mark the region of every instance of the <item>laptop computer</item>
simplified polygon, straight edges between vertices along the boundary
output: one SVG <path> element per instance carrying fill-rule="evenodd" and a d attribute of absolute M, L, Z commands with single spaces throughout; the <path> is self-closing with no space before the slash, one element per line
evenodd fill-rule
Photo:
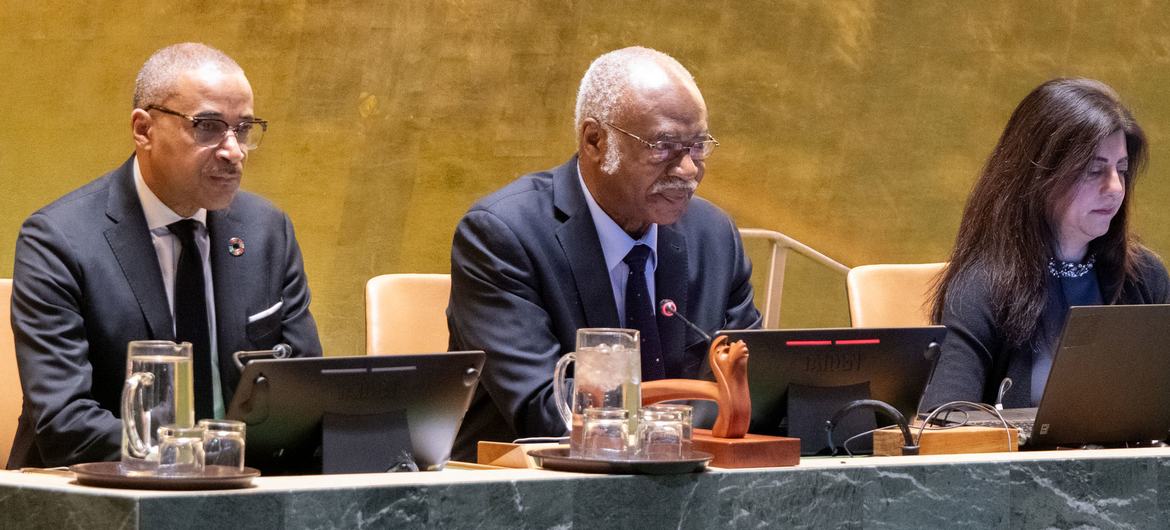
<path fill-rule="evenodd" d="M 1008 422 L 1021 429 L 1021 445 L 1034 448 L 1090 444 L 1110 444 L 1165 440 L 1170 430 L 1170 347 L 1170 305 L 1131 305 L 1079 306 L 1071 307 L 1055 352 L 1053 362 L 1039 406 L 1034 408 L 1005 409 L 1002 413 Z M 972 412 L 968 425 L 1002 426 L 1002 422 L 992 415 Z"/>
<path fill-rule="evenodd" d="M 752 407 L 751 433 L 800 437 L 803 455 L 827 453 L 825 423 L 836 411 L 854 399 L 876 399 L 890 404 L 908 418 L 913 418 L 933 368 L 937 351 L 947 332 L 943 325 L 905 328 L 844 328 L 769 330 L 731 330 L 718 332 L 733 341 L 742 339 L 749 347 L 748 375 Z M 858 410 L 846 417 L 834 431 L 834 439 L 839 441 L 881 425 L 891 424 L 884 418 L 875 418 L 870 410 Z M 865 452 L 872 446 L 871 437 L 849 445 L 854 452 Z"/>
<path fill-rule="evenodd" d="M 226 417 L 246 422 L 246 464 L 269 474 L 292 473 L 296 474 L 374 472 L 441 469 L 449 459 L 453 443 L 476 386 L 486 356 L 480 351 L 408 355 L 331 357 L 254 360 L 246 364 Z"/>

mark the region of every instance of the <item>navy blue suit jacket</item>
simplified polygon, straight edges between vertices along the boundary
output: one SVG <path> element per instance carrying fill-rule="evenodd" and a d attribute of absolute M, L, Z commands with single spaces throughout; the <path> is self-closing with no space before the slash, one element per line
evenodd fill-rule
<path fill-rule="evenodd" d="M 132 158 L 122 166 L 32 214 L 23 224 L 16 246 L 11 315 L 24 404 L 8 468 L 54 466 L 119 458 L 121 441 L 120 400 L 126 369 L 127 342 L 145 339 L 174 340 L 173 324 L 159 265 L 133 179 Z M 288 216 L 260 197 L 240 191 L 227 209 L 208 212 L 207 225 L 209 232 L 220 374 L 226 407 L 241 376 L 230 357 L 234 351 L 268 349 L 279 342 L 289 343 L 296 356 L 320 355 L 321 349 L 314 319 L 309 311 L 309 292 L 301 255 Z M 245 252 L 238 257 L 228 253 L 228 241 L 235 236 L 244 240 Z M 248 318 L 280 303 L 279 311 L 250 323 Z"/>
<path fill-rule="evenodd" d="M 452 289 L 447 313 L 451 350 L 485 350 L 487 355 L 482 378 L 458 437 L 453 457 L 474 460 L 476 440 L 510 441 L 518 437 L 562 435 L 567 430 L 554 405 L 552 383 L 554 365 L 562 355 L 573 350 L 578 327 L 618 327 L 620 322 L 598 235 L 578 179 L 576 156 L 551 171 L 526 175 L 475 204 L 457 225 L 452 248 Z M 760 320 L 750 283 L 751 266 L 744 253 L 739 233 L 729 217 L 710 203 L 695 196 L 679 222 L 659 228 L 655 279 L 657 299 L 673 298 L 681 313 L 709 332 L 721 329 L 758 327 Z M 678 320 L 659 317 L 658 322 L 668 378 L 696 378 L 708 373 L 705 340 Z"/>

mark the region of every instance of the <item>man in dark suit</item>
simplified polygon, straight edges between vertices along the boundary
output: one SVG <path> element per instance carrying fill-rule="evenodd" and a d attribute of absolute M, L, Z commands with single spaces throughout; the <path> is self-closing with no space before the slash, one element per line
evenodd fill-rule
<path fill-rule="evenodd" d="M 456 443 L 455 458 L 474 460 L 477 440 L 509 441 L 519 437 L 562 435 L 567 429 L 553 402 L 552 379 L 556 360 L 575 348 L 575 332 L 582 327 L 627 327 L 641 330 L 642 380 L 700 376 L 708 371 L 705 340 L 676 319 L 656 315 L 655 300 L 674 299 L 680 312 L 705 330 L 758 327 L 760 320 L 749 281 L 752 272 L 736 228 L 727 215 L 708 202 L 691 196 L 704 174 L 704 161 L 718 143 L 708 133 L 706 105 L 689 72 L 666 54 L 643 48 L 626 48 L 603 55 L 593 62 L 580 84 L 576 111 L 577 155 L 558 168 L 522 177 L 474 205 L 456 227 L 452 252 L 452 292 L 447 312 L 451 350 L 483 349 L 488 355 L 481 381 Z"/>
<path fill-rule="evenodd" d="M 257 147 L 267 123 L 254 117 L 252 90 L 240 66 L 220 51 L 188 42 L 159 50 L 146 62 L 137 78 L 131 122 L 136 154 L 118 168 L 32 214 L 23 224 L 17 245 L 11 317 L 25 402 L 8 467 L 49 466 L 118 459 L 121 441 L 120 398 L 127 367 L 127 343 L 134 340 L 160 339 L 192 342 L 196 417 L 222 417 L 240 376 L 232 361 L 232 352 L 270 348 L 279 343 L 289 344 L 294 355 L 320 355 L 321 348 L 309 304 L 309 293 L 300 252 L 288 216 L 263 199 L 238 189 L 248 151 Z"/>

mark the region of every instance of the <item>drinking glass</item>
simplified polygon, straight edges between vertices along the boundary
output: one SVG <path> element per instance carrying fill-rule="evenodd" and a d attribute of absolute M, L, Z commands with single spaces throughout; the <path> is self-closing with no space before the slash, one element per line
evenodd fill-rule
<path fill-rule="evenodd" d="M 692 408 L 686 405 L 661 404 L 645 407 L 640 412 L 637 433 L 637 456 L 644 459 L 655 460 L 676 460 L 686 458 L 691 454 L 691 443 L 693 434 L 692 415 Z"/>
<path fill-rule="evenodd" d="M 628 458 L 629 452 L 629 413 L 625 408 L 609 407 L 585 408 L 583 415 L 583 421 L 581 429 L 582 446 L 581 457 L 608 460 L 623 460 Z"/>
<path fill-rule="evenodd" d="M 229 467 L 238 471 L 242 472 L 244 468 L 245 442 L 246 424 L 240 421 L 228 420 L 214 420 L 207 419 L 199 421 L 199 426 L 205 429 L 203 437 L 203 446 L 206 465 L 216 465 Z"/>
<path fill-rule="evenodd" d="M 198 426 L 192 426 L 167 425 L 159 428 L 159 453 L 158 474 L 165 476 L 190 476 L 202 474 L 205 466 L 204 439 L 205 428 Z"/>

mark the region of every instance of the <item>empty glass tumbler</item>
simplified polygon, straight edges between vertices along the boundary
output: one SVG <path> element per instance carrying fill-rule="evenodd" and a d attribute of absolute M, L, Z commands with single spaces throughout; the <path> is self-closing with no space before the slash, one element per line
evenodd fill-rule
<path fill-rule="evenodd" d="M 691 445 L 693 433 L 692 414 L 692 407 L 686 405 L 661 404 L 645 407 L 640 410 L 637 431 L 637 457 L 641 459 L 656 460 L 675 460 L 687 458 L 691 455 Z"/>
<path fill-rule="evenodd" d="M 243 422 L 231 420 L 216 420 L 207 419 L 199 421 L 199 425 L 205 429 L 203 437 L 203 445 L 206 465 L 214 465 L 230 467 L 238 471 L 243 471 L 245 459 L 245 438 L 246 426 Z"/>
<path fill-rule="evenodd" d="M 625 408 L 611 407 L 597 407 L 584 409 L 581 434 L 584 457 L 608 460 L 623 460 L 629 457 L 629 413 Z"/>
<path fill-rule="evenodd" d="M 160 441 L 159 450 L 158 474 L 170 476 L 188 476 L 199 475 L 203 473 L 205 464 L 205 458 L 203 445 L 204 433 L 204 428 L 200 426 L 192 426 L 167 425 L 159 428 L 158 432 Z"/>

